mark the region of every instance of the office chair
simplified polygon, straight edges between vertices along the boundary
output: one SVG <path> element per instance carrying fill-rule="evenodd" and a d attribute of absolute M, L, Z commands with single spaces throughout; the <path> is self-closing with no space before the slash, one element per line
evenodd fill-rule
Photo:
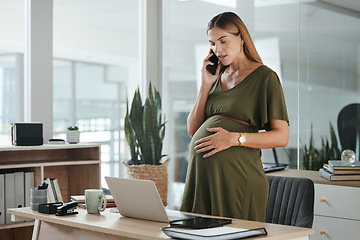
<path fill-rule="evenodd" d="M 355 104 L 350 104 L 346 106 L 339 112 L 337 121 L 338 127 L 338 132 L 342 149 L 342 150 L 349 149 L 355 151 L 356 155 L 356 160 L 359 160 L 360 150 L 360 103 L 353 103 Z"/>
<path fill-rule="evenodd" d="M 279 224 L 302 227 L 306 227 L 311 228 L 313 223 L 314 207 L 314 184 L 310 179 L 306 178 L 278 177 L 280 176 L 267 176 L 269 183 L 269 194 L 265 222 Z"/>

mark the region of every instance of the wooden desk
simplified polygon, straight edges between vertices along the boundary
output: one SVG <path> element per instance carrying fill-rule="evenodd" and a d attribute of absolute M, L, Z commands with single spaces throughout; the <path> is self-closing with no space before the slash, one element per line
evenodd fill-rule
<path fill-rule="evenodd" d="M 155 239 L 169 239 L 160 228 L 168 225 L 167 223 L 163 223 L 123 217 L 118 213 L 114 213 L 107 209 L 100 214 L 87 214 L 86 210 L 82 209 L 76 209 L 80 214 L 58 217 L 58 216 L 39 213 L 28 208 L 17 208 L 7 210 L 12 216 L 12 220 L 35 219 L 35 223 L 33 235 L 33 240 L 38 240 L 49 239 L 53 240 L 74 239 L 83 239 L 90 240 L 105 239 L 109 240 L 118 239 L 144 239 L 148 240 Z M 280 240 L 287 239 L 305 240 L 314 233 L 313 229 L 295 227 L 257 222 L 234 219 L 232 224 L 227 226 L 243 228 L 254 228 L 265 227 L 268 233 L 268 236 L 255 237 L 250 239 Z"/>

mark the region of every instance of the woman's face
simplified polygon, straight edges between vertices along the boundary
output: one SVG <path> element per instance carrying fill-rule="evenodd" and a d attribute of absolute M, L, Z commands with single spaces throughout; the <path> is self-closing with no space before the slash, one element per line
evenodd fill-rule
<path fill-rule="evenodd" d="M 242 40 L 240 36 L 236 36 L 222 29 L 217 27 L 212 27 L 208 32 L 208 38 L 211 45 L 211 48 L 224 66 L 226 66 L 230 64 L 235 60 L 239 58 L 241 50 L 241 46 Z"/>

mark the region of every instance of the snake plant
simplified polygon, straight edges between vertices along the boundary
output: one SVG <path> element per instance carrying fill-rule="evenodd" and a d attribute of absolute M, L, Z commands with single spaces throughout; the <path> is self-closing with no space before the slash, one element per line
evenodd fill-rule
<path fill-rule="evenodd" d="M 309 147 L 305 145 L 303 151 L 302 165 L 302 169 L 307 170 L 318 170 L 322 168 L 323 164 L 328 162 L 328 160 L 336 160 L 340 159 L 341 154 L 339 149 L 336 135 L 333 127 L 330 121 L 330 142 L 326 137 L 322 137 L 322 147 L 320 150 L 316 149 L 314 145 L 313 134 L 313 128 L 311 124 L 311 133 Z"/>
<path fill-rule="evenodd" d="M 162 153 L 163 141 L 165 133 L 165 122 L 162 122 L 162 118 L 161 97 L 158 91 L 154 87 L 154 94 L 150 82 L 149 89 L 149 93 L 143 106 L 139 88 L 135 92 L 131 105 L 131 108 L 129 112 L 129 104 L 127 99 L 127 109 L 125 119 L 125 136 L 130 149 L 131 159 L 128 163 L 135 165 L 143 164 L 160 165 L 160 161 L 163 156 Z"/>

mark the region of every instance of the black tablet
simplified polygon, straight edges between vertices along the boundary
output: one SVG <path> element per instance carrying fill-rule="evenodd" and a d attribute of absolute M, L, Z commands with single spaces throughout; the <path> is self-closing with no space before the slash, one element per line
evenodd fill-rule
<path fill-rule="evenodd" d="M 170 223 L 171 227 L 177 227 L 193 229 L 201 229 L 217 227 L 222 226 L 227 224 L 231 224 L 232 220 L 231 219 L 215 218 L 200 217 L 196 218 L 177 221 Z"/>

